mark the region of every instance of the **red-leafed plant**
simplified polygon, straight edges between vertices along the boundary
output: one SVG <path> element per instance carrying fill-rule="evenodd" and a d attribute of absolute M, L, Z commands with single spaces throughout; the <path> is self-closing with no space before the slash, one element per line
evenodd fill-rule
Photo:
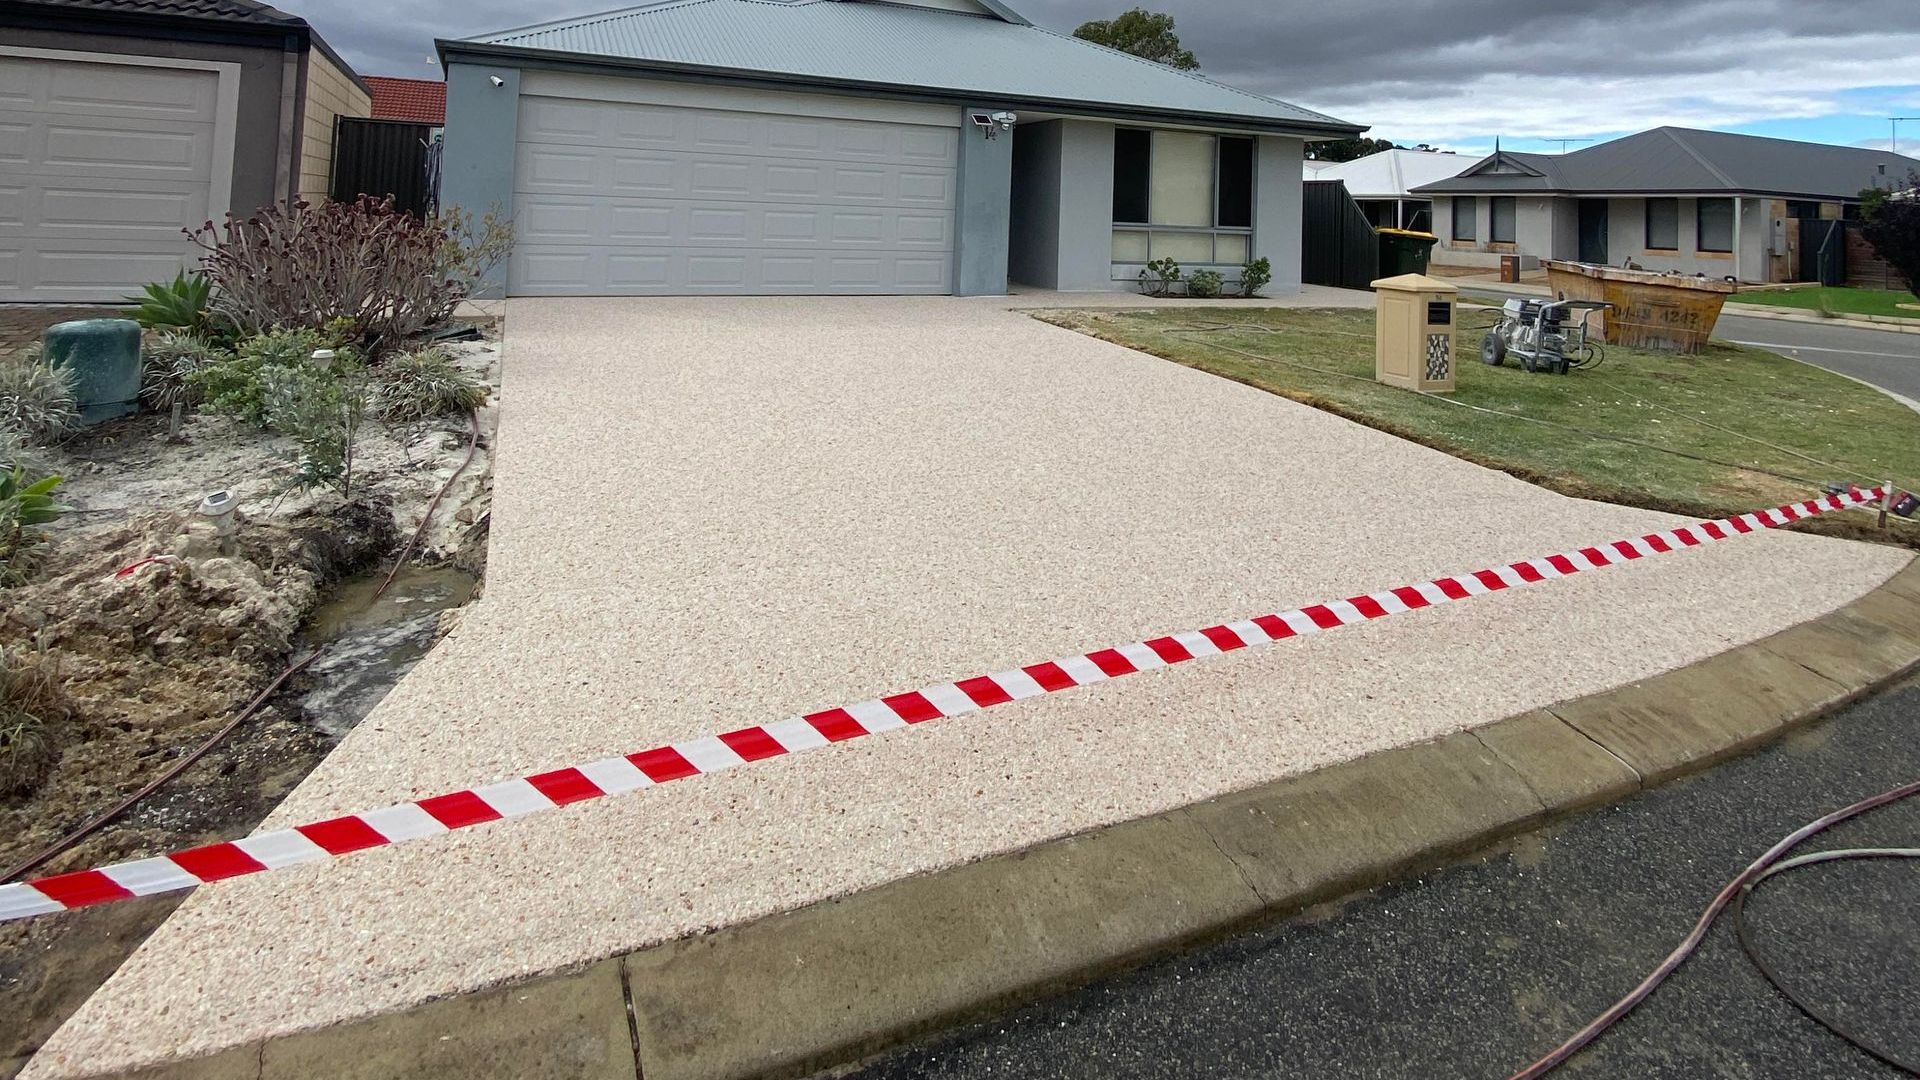
<path fill-rule="evenodd" d="M 213 287 L 209 314 L 232 337 L 246 337 L 274 329 L 313 329 L 350 326 L 349 336 L 374 354 L 445 321 L 512 247 L 512 226 L 491 212 L 478 220 L 456 209 L 426 219 L 394 209 L 391 200 L 363 197 L 357 201 L 268 207 L 243 220 L 229 215 L 223 226 L 210 222 L 188 234 L 205 252 L 200 266 Z"/>

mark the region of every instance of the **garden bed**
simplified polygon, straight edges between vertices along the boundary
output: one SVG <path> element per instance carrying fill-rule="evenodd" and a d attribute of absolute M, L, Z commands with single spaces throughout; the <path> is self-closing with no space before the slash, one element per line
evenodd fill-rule
<path fill-rule="evenodd" d="M 432 641 L 433 607 L 469 600 L 483 566 L 488 516 L 491 406 L 481 410 L 477 450 L 467 463 L 471 425 L 463 415 L 393 425 L 369 420 L 355 443 L 352 493 L 295 484 L 298 450 L 291 439 L 226 416 L 189 412 L 176 439 L 165 415 L 148 412 L 93 428 L 44 453 L 70 510 L 49 526 L 30 579 L 0 592 L 0 637 L 60 683 L 68 706 L 44 725 L 45 758 L 25 789 L 0 799 L 0 865 L 13 866 L 99 814 L 194 750 L 276 677 L 295 653 L 333 637 L 379 630 L 356 612 L 395 558 L 439 490 L 448 490 L 408 559 L 414 565 L 375 616 L 400 632 L 374 635 L 296 677 L 213 751 L 121 818 L 34 872 L 44 874 L 160 853 L 249 832 Z M 10 1076 L 172 908 L 178 897 L 158 897 L 54 919 L 0 925 L 0 1011 L 14 1019 L 0 1045 L 0 1077 Z M 457 366 L 489 385 L 498 384 L 499 344 L 482 341 L 449 346 Z M 239 531 L 224 545 L 196 507 L 218 489 L 239 497 Z M 404 591 L 414 574 L 431 585 L 432 599 Z"/>
<path fill-rule="evenodd" d="M 1818 495 L 1826 482 L 1895 483 L 1910 489 L 1920 481 L 1920 416 L 1870 387 L 1773 353 L 1712 342 L 1694 357 L 1610 346 L 1600 367 L 1563 376 L 1529 374 L 1513 366 L 1489 367 L 1475 360 L 1490 314 L 1462 312 L 1454 343 L 1458 389 L 1443 400 L 1374 382 L 1375 331 L 1372 311 L 1268 309 L 1232 311 L 1054 311 L 1036 317 L 1300 401 L 1569 495 L 1701 517 L 1716 516 Z M 1884 532 L 1864 513 L 1816 518 L 1796 528 L 1920 547 L 1920 526 L 1898 519 Z"/>

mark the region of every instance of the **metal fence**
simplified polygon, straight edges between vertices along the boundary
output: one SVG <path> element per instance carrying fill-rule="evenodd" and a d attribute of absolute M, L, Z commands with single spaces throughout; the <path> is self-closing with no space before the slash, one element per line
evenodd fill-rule
<path fill-rule="evenodd" d="M 396 208 L 423 216 L 433 211 L 433 190 L 430 173 L 433 128 L 426 124 L 342 117 L 336 123 L 333 171 L 330 195 L 335 201 L 350 201 L 364 195 L 392 198 Z"/>
<path fill-rule="evenodd" d="M 1303 182 L 1302 279 L 1305 283 L 1365 290 L 1379 275 L 1378 239 L 1372 225 L 1340 180 L 1316 180 Z"/>

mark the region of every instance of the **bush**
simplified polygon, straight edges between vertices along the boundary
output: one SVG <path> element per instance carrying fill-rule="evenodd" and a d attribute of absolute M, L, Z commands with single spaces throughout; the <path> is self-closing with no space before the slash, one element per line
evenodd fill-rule
<path fill-rule="evenodd" d="M 1272 280 L 1270 259 L 1263 257 L 1247 262 L 1242 268 L 1240 287 L 1242 297 L 1252 298 Z"/>
<path fill-rule="evenodd" d="M 1180 281 L 1182 276 L 1180 265 L 1173 259 L 1168 257 L 1149 262 L 1140 275 L 1143 291 L 1150 295 L 1163 297 L 1170 294 L 1172 285 Z"/>
<path fill-rule="evenodd" d="M 349 359 L 335 369 L 324 369 L 311 362 L 292 366 L 273 365 L 264 369 L 264 397 L 268 427 L 291 438 L 298 448 L 296 488 L 328 487 L 348 498 L 352 494 L 353 450 L 368 407 L 369 385 L 365 371 Z"/>
<path fill-rule="evenodd" d="M 22 432 L 8 424 L 0 423 L 0 473 L 9 473 L 16 469 L 22 469 L 32 475 L 44 475 L 51 471 L 50 461 Z"/>
<path fill-rule="evenodd" d="M 200 404 L 200 392 L 192 380 L 197 372 L 233 359 L 233 354 L 217 348 L 201 337 L 186 332 L 167 332 L 160 335 L 143 350 L 140 400 L 151 409 L 168 411 L 176 404 L 191 405 Z"/>
<path fill-rule="evenodd" d="M 66 508 L 54 502 L 52 493 L 62 480 L 55 475 L 32 480 L 23 467 L 17 466 L 0 476 L 0 586 L 12 586 L 24 581 L 37 562 L 36 549 L 45 539 L 36 527 L 55 521 Z"/>
<path fill-rule="evenodd" d="M 1196 298 L 1216 298 L 1220 296 L 1223 284 L 1222 275 L 1210 270 L 1201 270 L 1193 273 L 1188 279 L 1188 296 Z"/>
<path fill-rule="evenodd" d="M 157 282 L 144 285 L 142 296 L 126 298 L 127 302 L 135 305 L 127 315 L 146 329 L 176 329 L 202 335 L 209 331 L 209 303 L 212 284 L 201 274 L 189 275 L 183 270 L 170 282 Z"/>
<path fill-rule="evenodd" d="M 54 726 L 72 715 L 72 706 L 60 683 L 57 670 L 44 652 L 0 648 L 0 798 L 28 793 L 40 785 L 56 758 Z"/>
<path fill-rule="evenodd" d="M 315 369 L 311 354 L 320 349 L 335 349 L 349 365 L 358 361 L 355 353 L 343 346 L 336 326 L 333 333 L 311 329 L 273 330 L 243 340 L 234 355 L 219 354 L 209 363 L 185 375 L 186 390 L 211 411 L 237 417 L 259 427 L 270 427 L 267 385 L 274 369 Z"/>
<path fill-rule="evenodd" d="M 348 328 L 348 338 L 374 354 L 445 320 L 474 289 L 485 272 L 507 255 L 512 243 L 512 227 L 491 213 L 478 220 L 457 210 L 426 220 L 395 209 L 391 201 L 364 197 L 358 201 L 269 207 L 246 219 L 228 218 L 223 228 L 210 223 L 191 235 L 205 251 L 201 266 L 213 286 L 212 314 L 243 337 L 279 327 L 320 330 L 340 319 Z"/>
<path fill-rule="evenodd" d="M 488 393 L 486 386 L 457 366 L 445 349 L 430 347 L 391 357 L 375 371 L 374 401 L 380 417 L 394 423 L 410 423 L 438 417 L 463 416 L 485 404 Z"/>
<path fill-rule="evenodd" d="M 0 427 L 10 428 L 34 443 L 45 445 L 64 437 L 78 426 L 79 414 L 72 372 L 54 367 L 45 360 L 42 347 L 35 343 L 10 360 L 0 360 Z"/>
<path fill-rule="evenodd" d="M 1910 170 L 1902 185 L 1896 185 L 1897 191 L 1870 189 L 1863 193 L 1861 236 L 1906 280 L 1909 291 L 1920 298 L 1920 170 Z"/>

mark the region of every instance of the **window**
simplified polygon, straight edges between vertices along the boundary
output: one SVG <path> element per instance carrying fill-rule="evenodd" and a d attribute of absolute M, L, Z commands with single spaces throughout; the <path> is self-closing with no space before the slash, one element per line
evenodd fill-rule
<path fill-rule="evenodd" d="M 1452 221 L 1451 238 L 1456 241 L 1477 241 L 1477 200 L 1473 197 L 1453 197 L 1452 202 Z"/>
<path fill-rule="evenodd" d="M 1115 173 L 1113 203 L 1113 220 L 1118 223 L 1145 223 L 1149 221 L 1148 163 L 1150 159 L 1152 132 L 1144 130 L 1122 128 L 1115 131 Z"/>
<path fill-rule="evenodd" d="M 1726 198 L 1702 198 L 1697 201 L 1697 233 L 1696 250 L 1703 252 L 1730 253 L 1733 249 L 1734 219 L 1734 200 Z"/>
<path fill-rule="evenodd" d="M 1490 242 L 1512 244 L 1517 242 L 1517 201 L 1515 197 L 1494 197 L 1490 199 L 1491 221 Z"/>
<path fill-rule="evenodd" d="M 1131 264 L 1166 257 L 1193 264 L 1242 264 L 1250 257 L 1254 194 L 1254 139 L 1188 132 L 1120 128 L 1115 131 L 1112 260 Z"/>
<path fill-rule="evenodd" d="M 1677 251 L 1679 247 L 1679 200 L 1675 198 L 1649 198 L 1645 204 L 1645 247 L 1650 250 L 1668 250 Z"/>

